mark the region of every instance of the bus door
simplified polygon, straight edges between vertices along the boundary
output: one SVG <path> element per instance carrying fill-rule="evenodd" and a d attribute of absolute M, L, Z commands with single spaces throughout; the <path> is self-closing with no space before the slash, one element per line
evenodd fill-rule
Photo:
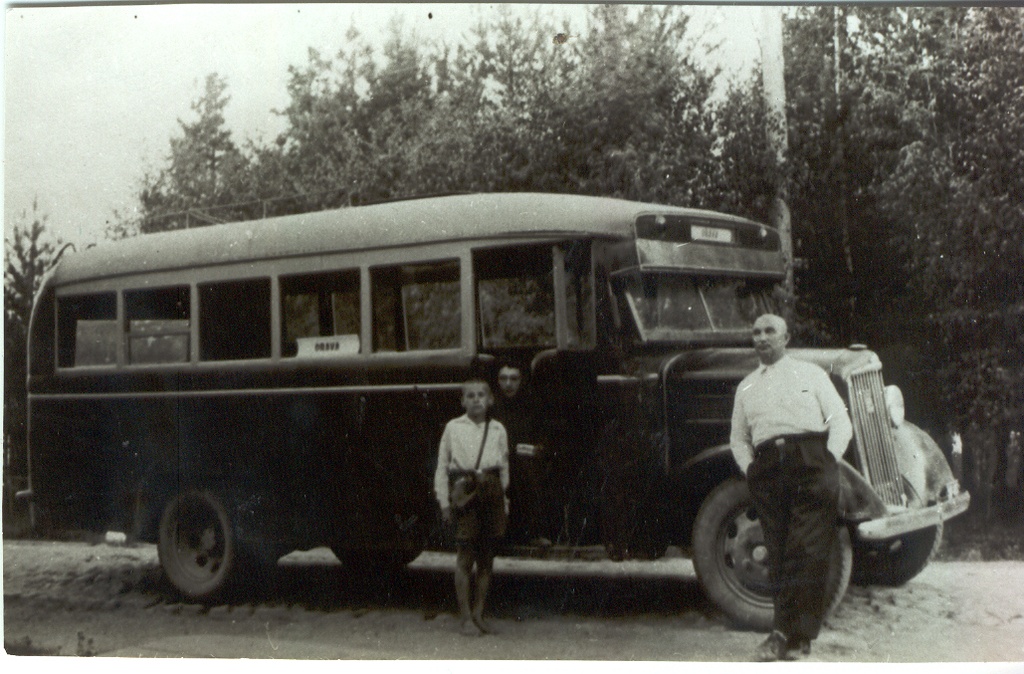
<path fill-rule="evenodd" d="M 352 449 L 362 443 L 359 391 L 367 385 L 366 363 L 361 354 L 363 344 L 361 272 L 359 268 L 342 268 L 280 276 L 281 384 L 293 392 L 281 399 L 283 406 L 278 412 L 285 433 L 280 440 L 282 468 L 280 474 L 290 484 L 286 495 L 292 502 L 293 531 L 309 529 L 313 539 L 322 540 L 342 528 L 345 517 L 351 508 L 347 496 L 352 492 L 347 460 Z"/>
<path fill-rule="evenodd" d="M 464 260 L 456 256 L 370 266 L 369 271 L 369 342 L 367 386 L 359 398 L 364 443 L 352 463 L 360 475 L 358 507 L 368 512 L 356 522 L 374 521 L 387 530 L 365 532 L 373 541 L 417 531 L 433 537 L 440 531 L 432 485 L 440 437 L 446 421 L 461 414 L 461 384 L 467 375 L 472 356 L 464 341 Z"/>

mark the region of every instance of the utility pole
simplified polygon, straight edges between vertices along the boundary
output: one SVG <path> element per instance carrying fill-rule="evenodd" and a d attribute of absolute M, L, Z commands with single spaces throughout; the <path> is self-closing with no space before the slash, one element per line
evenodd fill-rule
<path fill-rule="evenodd" d="M 834 112 L 836 120 L 834 132 L 835 136 L 835 149 L 833 163 L 837 183 L 836 216 L 837 224 L 840 230 L 849 289 L 847 323 L 851 328 L 855 325 L 857 296 L 853 273 L 854 269 L 850 229 L 847 204 L 847 185 L 845 161 L 845 117 L 848 111 L 844 109 L 842 94 L 843 83 L 842 79 L 841 60 L 845 31 L 845 13 L 838 5 L 833 8 L 833 64 L 835 105 Z"/>
<path fill-rule="evenodd" d="M 790 299 L 794 296 L 794 260 L 790 211 L 787 204 L 788 192 L 788 140 L 784 70 L 782 8 L 778 6 L 762 6 L 761 11 L 762 36 L 760 41 L 763 90 L 767 114 L 766 127 L 767 142 L 774 153 L 776 168 L 775 192 L 770 212 L 770 224 L 780 231 L 782 249 L 786 264 L 786 275 L 782 286 Z M 792 312 L 792 301 L 783 310 L 784 315 Z"/>

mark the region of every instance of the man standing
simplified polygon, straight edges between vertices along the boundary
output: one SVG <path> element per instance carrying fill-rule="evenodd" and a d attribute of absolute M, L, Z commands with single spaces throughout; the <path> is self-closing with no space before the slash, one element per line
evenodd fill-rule
<path fill-rule="evenodd" d="M 852 426 L 844 404 L 826 372 L 816 365 L 791 358 L 785 352 L 789 339 L 787 325 L 781 317 L 769 314 L 760 316 L 753 325 L 753 346 L 762 364 L 739 383 L 732 416 L 731 449 L 741 471 L 746 474 L 752 500 L 764 530 L 774 602 L 774 630 L 757 650 L 757 660 L 784 660 L 791 649 L 809 655 L 811 641 L 817 637 L 829 602 L 826 591 L 830 558 L 837 539 L 839 476 L 837 464 L 852 437 Z"/>

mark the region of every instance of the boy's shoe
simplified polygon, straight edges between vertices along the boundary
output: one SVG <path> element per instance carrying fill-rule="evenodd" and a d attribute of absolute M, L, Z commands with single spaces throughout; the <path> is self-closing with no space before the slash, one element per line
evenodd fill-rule
<path fill-rule="evenodd" d="M 547 548 L 552 546 L 552 542 L 548 538 L 544 537 L 537 537 L 530 540 L 529 545 L 537 547 Z"/>
<path fill-rule="evenodd" d="M 472 621 L 482 634 L 488 634 L 495 635 L 500 632 L 493 626 L 493 624 L 481 617 L 474 617 Z"/>
<path fill-rule="evenodd" d="M 764 642 L 759 645 L 755 654 L 755 660 L 762 662 L 778 661 L 786 659 L 787 651 L 787 638 L 780 631 L 773 631 Z"/>
<path fill-rule="evenodd" d="M 465 619 L 461 621 L 459 632 L 464 636 L 476 637 L 481 636 L 483 632 L 474 620 Z"/>

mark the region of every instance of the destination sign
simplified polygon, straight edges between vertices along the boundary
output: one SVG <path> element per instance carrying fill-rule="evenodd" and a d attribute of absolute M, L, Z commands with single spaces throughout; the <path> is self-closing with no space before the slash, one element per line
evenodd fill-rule
<path fill-rule="evenodd" d="M 700 244 L 714 244 L 724 247 L 740 247 L 747 249 L 776 252 L 780 250 L 780 238 L 777 231 L 762 224 L 737 218 L 714 217 L 680 214 L 644 214 L 637 217 L 635 226 L 637 240 L 679 244 L 695 243 Z M 708 250 L 706 245 L 702 249 Z"/>
<path fill-rule="evenodd" d="M 696 241 L 705 241 L 730 244 L 734 243 L 734 233 L 731 229 L 711 227 L 699 225 L 691 225 L 691 240 Z"/>
<path fill-rule="evenodd" d="M 301 358 L 314 357 L 326 357 L 359 354 L 359 334 L 343 334 L 341 335 L 301 338 L 297 338 L 297 357 Z"/>

